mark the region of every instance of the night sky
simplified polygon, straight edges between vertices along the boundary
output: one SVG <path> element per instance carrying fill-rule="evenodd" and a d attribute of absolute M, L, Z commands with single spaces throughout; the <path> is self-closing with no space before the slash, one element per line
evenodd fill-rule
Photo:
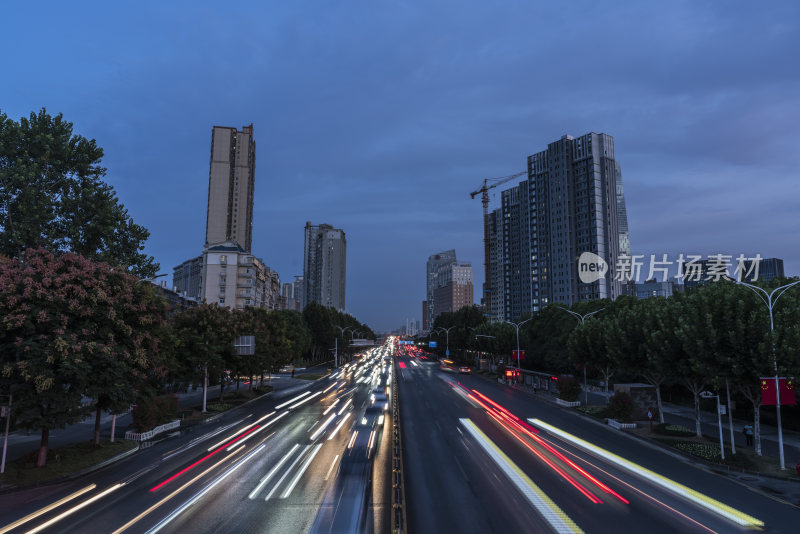
<path fill-rule="evenodd" d="M 176 264 L 201 253 L 205 232 L 211 127 L 254 125 L 257 147 L 253 251 L 288 281 L 302 272 L 304 222 L 327 223 L 345 229 L 348 245 L 347 311 L 378 329 L 393 329 L 421 316 L 427 255 L 451 248 L 474 265 L 476 298 L 483 278 L 481 205 L 468 196 L 485 179 L 525 170 L 526 158 L 567 133 L 576 136 L 592 131 L 612 134 L 623 174 L 633 254 L 730 253 L 784 258 L 787 274 L 800 274 L 800 104 L 800 3 L 792 1 L 750 2 L 502 2 L 444 1 L 372 2 L 152 2 L 4 3 L 0 10 L 1 33 L 0 110 L 16 120 L 43 106 L 75 123 L 75 130 L 104 147 L 107 178 L 136 222 L 152 232 L 146 249 L 169 275 Z"/>

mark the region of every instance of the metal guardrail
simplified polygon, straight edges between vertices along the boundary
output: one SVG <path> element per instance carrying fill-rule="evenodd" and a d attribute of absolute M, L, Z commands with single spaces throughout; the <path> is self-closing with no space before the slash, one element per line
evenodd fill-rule
<path fill-rule="evenodd" d="M 151 439 L 157 434 L 180 427 L 182 421 L 178 420 L 174 420 L 174 421 L 158 426 L 146 432 L 140 433 L 131 431 L 127 431 L 125 435 L 125 439 L 135 441 L 146 441 Z"/>
<path fill-rule="evenodd" d="M 402 534 L 408 532 L 407 528 L 404 485 L 404 475 L 402 459 L 402 434 L 400 424 L 400 411 L 398 378 L 396 359 L 393 363 L 394 369 L 394 378 L 392 382 L 393 404 L 392 414 L 393 422 L 392 465 L 392 513 L 391 528 L 393 534 Z"/>

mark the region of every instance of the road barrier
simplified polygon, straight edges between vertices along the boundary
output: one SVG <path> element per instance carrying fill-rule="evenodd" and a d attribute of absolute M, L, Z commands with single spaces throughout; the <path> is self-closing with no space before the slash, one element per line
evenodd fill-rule
<path fill-rule="evenodd" d="M 140 433 L 131 431 L 127 431 L 124 439 L 136 441 L 146 441 L 151 439 L 157 434 L 180 427 L 181 421 L 179 420 L 174 420 L 174 421 L 158 426 L 146 432 Z"/>
<path fill-rule="evenodd" d="M 402 436 L 400 422 L 399 384 L 397 364 L 395 360 L 394 365 L 394 380 L 392 380 L 393 429 L 392 460 L 392 522 L 391 526 L 393 534 L 402 534 L 407 532 L 404 485 L 404 477 L 402 457 Z"/>

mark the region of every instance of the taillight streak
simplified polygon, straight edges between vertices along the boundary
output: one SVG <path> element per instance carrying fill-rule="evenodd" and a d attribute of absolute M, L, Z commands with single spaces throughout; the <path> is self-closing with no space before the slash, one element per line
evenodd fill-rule
<path fill-rule="evenodd" d="M 232 441 L 225 444 L 209 454 L 160 483 L 149 490 L 150 492 L 154 492 L 165 485 L 178 477 L 221 451 L 260 427 L 257 425 L 238 437 Z"/>

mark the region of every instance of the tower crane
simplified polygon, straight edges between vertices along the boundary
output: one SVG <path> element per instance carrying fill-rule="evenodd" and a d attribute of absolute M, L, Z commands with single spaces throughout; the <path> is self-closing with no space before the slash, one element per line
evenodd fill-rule
<path fill-rule="evenodd" d="M 490 261 L 488 209 L 489 203 L 489 190 L 499 186 L 513 179 L 527 174 L 527 171 L 522 171 L 511 175 L 502 177 L 484 179 L 481 187 L 469 194 L 473 200 L 480 193 L 483 210 L 484 238 L 484 263 L 485 279 L 483 291 L 484 309 L 487 315 L 490 309 L 492 290 L 490 280 L 489 265 Z"/>

